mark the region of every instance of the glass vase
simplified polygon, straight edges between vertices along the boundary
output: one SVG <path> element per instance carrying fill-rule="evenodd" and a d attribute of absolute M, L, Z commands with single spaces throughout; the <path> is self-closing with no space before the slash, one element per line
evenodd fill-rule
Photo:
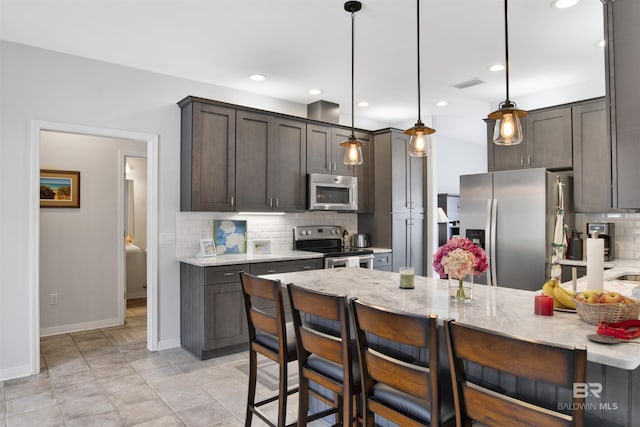
<path fill-rule="evenodd" d="M 467 302 L 472 300 L 473 294 L 473 275 L 469 275 L 462 278 L 457 278 L 449 277 L 449 290 L 450 300 L 460 302 Z"/>

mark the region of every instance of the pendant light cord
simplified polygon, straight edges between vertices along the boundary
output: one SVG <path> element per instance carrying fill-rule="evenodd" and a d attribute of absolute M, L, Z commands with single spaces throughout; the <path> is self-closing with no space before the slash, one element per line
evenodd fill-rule
<path fill-rule="evenodd" d="M 509 54 L 508 31 L 508 9 L 507 11 L 508 0 L 504 0 L 504 10 L 505 32 L 505 63 L 506 85 L 506 102 L 511 104 L 509 97 Z"/>
<path fill-rule="evenodd" d="M 420 68 L 420 0 L 416 0 L 417 6 L 417 57 L 417 75 L 418 97 L 418 123 L 421 123 L 421 91 Z"/>
<path fill-rule="evenodd" d="M 354 106 L 355 102 L 354 97 L 354 76 L 355 74 L 354 69 L 355 65 L 354 56 L 355 47 L 354 49 L 355 42 L 354 44 L 355 34 L 354 30 L 355 22 L 355 13 L 353 10 L 351 13 L 351 19 L 352 23 L 351 28 L 351 108 L 352 118 L 351 135 L 352 139 L 355 139 L 355 134 L 354 127 L 355 129 L 354 120 L 355 115 L 354 110 Z"/>

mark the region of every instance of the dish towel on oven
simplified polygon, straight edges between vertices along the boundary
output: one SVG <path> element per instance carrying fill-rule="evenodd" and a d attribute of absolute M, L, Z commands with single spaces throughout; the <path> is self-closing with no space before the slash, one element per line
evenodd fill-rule
<path fill-rule="evenodd" d="M 360 267 L 360 261 L 359 257 L 355 256 L 351 257 L 348 257 L 347 260 L 347 266 L 350 267 Z"/>

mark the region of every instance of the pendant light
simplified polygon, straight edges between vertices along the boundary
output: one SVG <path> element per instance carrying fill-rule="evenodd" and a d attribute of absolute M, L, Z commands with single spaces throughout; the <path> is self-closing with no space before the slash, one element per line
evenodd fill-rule
<path fill-rule="evenodd" d="M 347 1 L 344 5 L 344 9 L 351 13 L 351 115 L 352 121 L 351 130 L 351 134 L 347 141 L 340 143 L 340 146 L 345 147 L 344 164 L 347 165 L 360 165 L 363 163 L 362 146 L 364 146 L 363 142 L 357 140 L 355 136 L 354 119 L 354 35 L 354 30 L 355 12 L 361 10 L 361 3 L 358 1 Z"/>
<path fill-rule="evenodd" d="M 411 136 L 409 147 L 409 155 L 416 157 L 425 157 L 430 155 L 431 146 L 427 136 L 428 135 L 435 133 L 435 129 L 429 128 L 421 121 L 421 103 L 420 66 L 420 0 L 416 0 L 417 6 L 417 72 L 418 94 L 418 119 L 414 126 L 403 133 Z"/>
<path fill-rule="evenodd" d="M 489 114 L 488 118 L 496 121 L 495 122 L 493 141 L 497 145 L 516 145 L 522 142 L 523 138 L 523 133 L 520 119 L 528 114 L 526 111 L 517 109 L 516 104 L 509 100 L 509 60 L 508 37 L 508 21 L 507 6 L 508 0 L 504 0 L 504 7 L 505 35 L 505 64 L 506 86 L 506 100 L 499 104 L 499 109 Z"/>

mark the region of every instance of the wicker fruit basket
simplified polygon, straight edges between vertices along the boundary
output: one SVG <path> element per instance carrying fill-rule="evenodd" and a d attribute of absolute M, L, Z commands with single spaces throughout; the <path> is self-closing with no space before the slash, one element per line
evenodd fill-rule
<path fill-rule="evenodd" d="M 575 300 L 576 307 L 576 311 L 582 320 L 590 324 L 596 325 L 602 321 L 610 323 L 633 319 L 638 319 L 640 312 L 640 301 L 632 300 L 628 303 L 591 303 Z"/>

